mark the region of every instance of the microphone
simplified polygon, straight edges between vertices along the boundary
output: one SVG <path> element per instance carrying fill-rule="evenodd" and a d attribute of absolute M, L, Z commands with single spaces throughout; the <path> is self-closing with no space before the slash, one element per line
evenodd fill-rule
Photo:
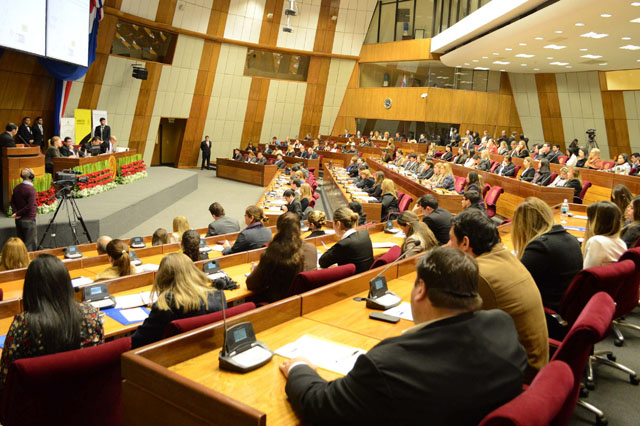
<path fill-rule="evenodd" d="M 226 314 L 226 297 L 224 293 L 225 281 L 219 278 L 214 281 L 214 286 L 218 291 L 221 295 L 222 306 L 223 324 L 224 331 L 223 338 L 223 345 L 221 353 L 227 355 L 226 349 L 227 335 L 228 329 L 227 331 Z"/>
<path fill-rule="evenodd" d="M 389 268 L 396 264 L 401 260 L 406 257 L 409 253 L 409 250 L 401 255 L 394 261 L 388 264 L 380 273 L 376 275 L 373 279 L 375 279 L 379 277 L 385 273 Z M 419 247 L 421 245 L 421 241 L 420 240 L 416 240 L 415 245 Z"/>

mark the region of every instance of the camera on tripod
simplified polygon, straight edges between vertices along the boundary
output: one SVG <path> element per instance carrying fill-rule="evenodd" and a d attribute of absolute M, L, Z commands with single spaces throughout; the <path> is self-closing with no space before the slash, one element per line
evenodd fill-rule
<path fill-rule="evenodd" d="M 88 183 L 88 177 L 78 177 L 82 172 L 69 169 L 64 169 L 64 170 L 56 172 L 55 177 L 55 181 L 52 183 L 63 188 L 73 188 L 78 182 L 83 183 Z"/>
<path fill-rule="evenodd" d="M 594 129 L 589 129 L 586 131 L 586 135 L 587 133 L 589 139 L 592 140 L 596 137 L 596 130 Z"/>

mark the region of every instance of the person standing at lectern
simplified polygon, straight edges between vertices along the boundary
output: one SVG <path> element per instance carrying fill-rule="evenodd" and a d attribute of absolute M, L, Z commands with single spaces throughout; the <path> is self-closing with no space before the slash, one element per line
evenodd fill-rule
<path fill-rule="evenodd" d="M 41 150 L 44 151 L 44 140 L 43 117 L 37 117 L 35 123 L 31 128 L 32 133 L 34 140 L 34 144 L 40 147 Z"/>
<path fill-rule="evenodd" d="M 109 141 L 111 134 L 110 126 L 106 125 L 106 119 L 104 118 L 100 118 L 100 125 L 95 127 L 94 133 L 94 137 L 96 136 L 100 138 L 101 140 L 106 142 Z"/>
<path fill-rule="evenodd" d="M 15 187 L 11 199 L 11 206 L 13 213 L 12 217 L 15 221 L 17 235 L 25 244 L 29 251 L 35 251 L 37 246 L 37 236 L 36 217 L 37 213 L 36 192 L 33 183 L 35 177 L 31 168 L 25 168 L 21 170 L 20 176 L 24 181 Z"/>
<path fill-rule="evenodd" d="M 16 147 L 15 141 L 13 139 L 17 132 L 17 126 L 13 123 L 9 122 L 6 126 L 6 131 L 0 135 L 0 178 L 2 175 L 2 148 L 7 147 Z M 2 195 L 2 186 L 0 183 L 0 200 L 3 200 Z"/>
<path fill-rule="evenodd" d="M 30 117 L 24 117 L 21 125 L 18 130 L 18 143 L 27 144 L 34 144 L 34 136 L 32 132 L 30 125 Z"/>
<path fill-rule="evenodd" d="M 202 159 L 201 170 L 205 168 L 205 161 L 206 163 L 206 168 L 210 170 L 211 142 L 209 136 L 205 136 L 205 140 L 201 142 L 200 148 L 202 152 Z"/>

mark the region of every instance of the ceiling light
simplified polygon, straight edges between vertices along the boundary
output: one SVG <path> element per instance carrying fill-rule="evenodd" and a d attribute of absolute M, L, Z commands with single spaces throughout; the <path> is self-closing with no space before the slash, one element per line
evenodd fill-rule
<path fill-rule="evenodd" d="M 582 48 L 578 50 L 582 51 L 588 51 L 588 49 L 586 48 Z"/>
<path fill-rule="evenodd" d="M 535 71 L 539 71 L 541 69 L 537 68 L 532 69 Z"/>
<path fill-rule="evenodd" d="M 519 43 L 520 46 L 527 46 L 527 43 Z"/>
<path fill-rule="evenodd" d="M 640 7 L 640 2 L 632 2 L 631 5 L 632 6 L 636 7 Z"/>
<path fill-rule="evenodd" d="M 573 67 L 569 65 L 569 66 L 564 67 L 567 68 L 569 69 Z"/>
<path fill-rule="evenodd" d="M 483 56 L 482 59 L 488 59 L 488 57 L 487 56 Z"/>
<path fill-rule="evenodd" d="M 548 57 L 545 59 L 551 60 L 554 58 L 552 57 Z"/>
<path fill-rule="evenodd" d="M 549 49 L 560 50 L 566 48 L 567 46 L 558 45 L 552 44 L 544 46 L 545 49 Z"/>
<path fill-rule="evenodd" d="M 494 61 L 493 64 L 503 65 L 507 65 L 511 63 L 507 61 Z"/>
<path fill-rule="evenodd" d="M 478 70 L 489 70 L 489 68 L 483 67 L 476 67 L 473 69 Z"/>
<path fill-rule="evenodd" d="M 521 64 L 522 67 L 523 65 L 523 67 L 528 65 L 526 64 Z"/>
<path fill-rule="evenodd" d="M 580 56 L 583 58 L 592 59 L 597 59 L 602 57 L 601 55 L 597 55 L 587 54 L 588 55 L 584 55 Z"/>
<path fill-rule="evenodd" d="M 604 14 L 599 15 L 604 18 L 608 18 L 612 16 L 611 14 L 606 13 Z"/>
<path fill-rule="evenodd" d="M 640 48 L 640 46 L 633 45 L 629 44 L 630 45 L 621 46 L 620 49 L 631 50 L 639 50 Z"/>
<path fill-rule="evenodd" d="M 603 63 L 598 64 L 601 66 L 605 66 L 609 64 L 605 62 Z"/>
<path fill-rule="evenodd" d="M 595 32 L 590 32 L 580 35 L 580 37 L 589 38 L 599 39 L 608 36 L 608 34 L 603 34 L 605 33 L 600 34 Z"/>
<path fill-rule="evenodd" d="M 464 63 L 464 65 L 468 66 L 471 64 L 469 63 Z"/>
<path fill-rule="evenodd" d="M 569 64 L 566 62 L 554 62 L 550 63 L 550 65 L 553 65 L 564 66 Z"/>
<path fill-rule="evenodd" d="M 527 58 L 531 58 L 535 56 L 536 55 L 530 54 L 524 54 L 523 53 L 515 55 L 516 57 Z"/>
<path fill-rule="evenodd" d="M 579 22 L 574 25 L 580 27 L 585 25 L 584 24 L 584 23 Z"/>
<path fill-rule="evenodd" d="M 499 70 L 502 72 L 503 72 L 507 71 L 504 69 Z"/>
<path fill-rule="evenodd" d="M 512 48 L 505 48 L 506 51 L 512 51 Z"/>
<path fill-rule="evenodd" d="M 556 30 L 556 31 L 553 32 L 557 34 L 561 34 L 564 32 L 560 30 Z"/>
<path fill-rule="evenodd" d="M 535 37 L 535 40 L 543 40 L 543 37 Z"/>
<path fill-rule="evenodd" d="M 472 62 L 476 62 L 476 63 L 480 61 L 476 60 L 472 60 Z"/>
<path fill-rule="evenodd" d="M 629 22 L 636 23 L 640 23 L 640 18 L 637 18 L 632 20 Z"/>
<path fill-rule="evenodd" d="M 623 37 L 620 39 L 625 40 L 631 40 L 631 37 Z"/>

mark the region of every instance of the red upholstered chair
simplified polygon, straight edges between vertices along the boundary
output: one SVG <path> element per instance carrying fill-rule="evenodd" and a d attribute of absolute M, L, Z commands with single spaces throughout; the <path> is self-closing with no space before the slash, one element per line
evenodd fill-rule
<path fill-rule="evenodd" d="M 341 265 L 341 266 L 299 273 L 294 279 L 289 290 L 289 296 L 300 294 L 348 277 L 355 274 L 356 269 L 354 264 Z"/>
<path fill-rule="evenodd" d="M 29 425 L 58 425 L 73 426 L 77 425 L 108 426 L 122 424 L 122 407 L 120 361 L 121 354 L 131 349 L 131 338 L 121 338 L 111 342 L 96 346 L 39 357 L 19 359 L 10 365 L 2 400 L 2 424 L 6 426 Z"/>
<path fill-rule="evenodd" d="M 370 269 L 374 269 L 392 262 L 398 259 L 402 252 L 401 248 L 398 246 L 392 246 L 387 252 L 376 259 L 373 263 Z"/>
<path fill-rule="evenodd" d="M 495 161 L 491 161 L 491 165 L 490 170 L 491 173 L 494 173 L 497 168 L 500 164 L 500 163 Z"/>
<path fill-rule="evenodd" d="M 554 425 L 567 425 L 574 410 L 576 402 L 583 407 L 596 414 L 597 426 L 606 424 L 604 413 L 592 405 L 578 399 L 581 381 L 584 370 L 593 348 L 594 344 L 602 340 L 609 328 L 615 312 L 615 305 L 613 299 L 603 291 L 593 295 L 573 324 L 569 332 L 562 342 L 550 341 L 559 345 L 550 361 L 558 360 L 563 361 L 570 366 L 574 376 L 574 386 L 570 395 L 565 402 L 560 413 L 556 418 Z"/>
<path fill-rule="evenodd" d="M 568 157 L 563 155 L 560 155 L 558 156 L 559 164 L 565 164 L 568 159 Z"/>
<path fill-rule="evenodd" d="M 640 248 L 636 248 L 638 242 L 636 242 L 633 248 L 627 251 L 620 257 L 619 262 L 626 260 L 632 260 L 636 267 L 636 272 L 632 282 L 622 286 L 614 298 L 616 302 L 616 320 L 613 321 L 613 330 L 616 334 L 616 338 L 615 342 L 616 346 L 622 346 L 624 343 L 624 337 L 618 327 L 623 327 L 635 330 L 640 332 L 640 326 L 628 322 L 621 319 L 621 317 L 625 316 L 636 308 L 638 304 L 636 301 L 640 299 Z"/>
<path fill-rule="evenodd" d="M 505 190 L 501 187 L 496 185 L 491 188 L 488 192 L 485 198 L 486 210 L 489 217 L 492 217 L 496 215 L 497 207 L 497 202 L 500 196 Z"/>
<path fill-rule="evenodd" d="M 441 151 L 437 151 L 434 155 L 434 159 L 435 157 L 436 159 L 441 157 L 441 156 L 445 153 Z"/>
<path fill-rule="evenodd" d="M 403 212 L 408 209 L 408 208 L 413 201 L 413 198 L 407 194 L 405 194 L 403 198 L 399 201 L 399 212 Z"/>
<path fill-rule="evenodd" d="M 479 426 L 545 426 L 553 424 L 574 387 L 574 378 L 570 367 L 562 361 L 553 361 L 543 368 L 524 392 L 509 402 L 491 412 L 482 420 Z"/>
<path fill-rule="evenodd" d="M 271 158 L 270 157 L 267 161 L 268 166 L 269 165 L 273 165 L 275 163 L 275 159 Z"/>
<path fill-rule="evenodd" d="M 399 202 L 404 198 L 406 194 L 401 191 L 397 191 L 398 201 Z"/>
<path fill-rule="evenodd" d="M 582 189 L 579 195 L 579 197 L 574 197 L 574 203 L 581 204 L 582 204 L 583 201 L 587 191 L 592 185 L 593 184 L 589 181 L 582 181 Z"/>
<path fill-rule="evenodd" d="M 549 179 L 549 183 L 551 183 L 557 178 L 558 174 L 556 172 L 552 172 Z"/>
<path fill-rule="evenodd" d="M 486 196 L 486 195 L 490 189 L 491 187 L 492 186 L 486 183 L 485 183 L 483 187 L 482 194 L 483 200 Z"/>
<path fill-rule="evenodd" d="M 1 287 L 0 289 L 0 301 L 4 300 L 3 299 L 3 291 Z"/>
<path fill-rule="evenodd" d="M 463 191 L 465 183 L 466 183 L 466 177 L 454 176 L 455 180 L 455 191 L 459 193 Z"/>
<path fill-rule="evenodd" d="M 210 324 L 223 320 L 223 315 L 221 310 L 210 314 L 196 316 L 172 321 L 167 327 L 163 335 L 163 339 L 169 337 L 189 331 Z M 256 305 L 252 302 L 248 302 L 226 309 L 226 317 L 229 318 L 251 310 L 255 309 Z"/>
<path fill-rule="evenodd" d="M 312 198 L 310 202 L 309 203 L 309 207 L 314 208 L 316 203 L 317 198 Z"/>
<path fill-rule="evenodd" d="M 316 200 L 320 198 L 320 194 L 318 193 L 314 193 L 313 196 L 314 200 L 315 198 Z"/>
<path fill-rule="evenodd" d="M 511 177 L 515 179 L 516 178 L 518 177 L 518 174 L 521 168 L 521 166 L 516 164 L 514 164 L 514 168 L 515 172 L 514 173 Z"/>
<path fill-rule="evenodd" d="M 603 168 L 603 170 L 607 170 L 610 169 L 615 166 L 616 163 L 613 161 L 604 161 L 602 162 Z"/>

